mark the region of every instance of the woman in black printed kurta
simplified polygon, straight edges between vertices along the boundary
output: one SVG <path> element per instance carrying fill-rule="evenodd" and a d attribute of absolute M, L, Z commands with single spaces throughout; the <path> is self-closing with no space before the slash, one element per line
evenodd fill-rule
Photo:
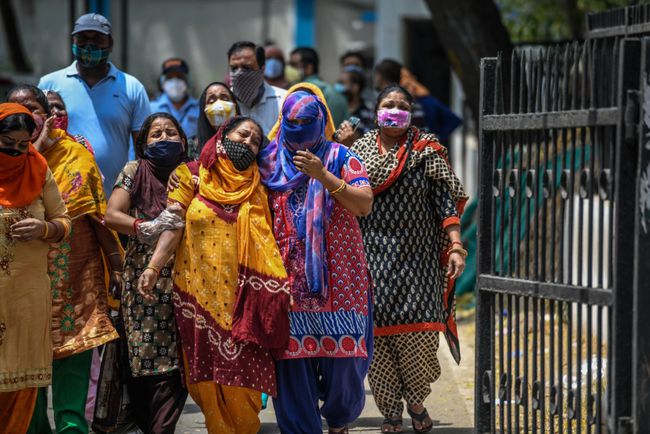
<path fill-rule="evenodd" d="M 375 286 L 374 328 L 375 336 L 375 351 L 369 374 L 369 378 L 374 398 L 385 419 L 382 432 L 401 432 L 403 404 L 405 400 L 416 432 L 428 432 L 433 424 L 422 404 L 431 391 L 430 386 L 441 375 L 437 355 L 439 332 L 444 332 L 454 357 L 459 362 L 458 340 L 455 323 L 453 281 L 464 270 L 466 253 L 460 241 L 460 217 L 466 197 L 461 184 L 448 163 L 445 148 L 440 145 L 434 135 L 421 132 L 410 124 L 413 101 L 411 95 L 398 85 L 386 89 L 379 96 L 375 112 L 379 129 L 368 132 L 351 147 L 365 162 L 375 197 L 374 211 L 371 215 L 360 220 L 366 252 Z"/>

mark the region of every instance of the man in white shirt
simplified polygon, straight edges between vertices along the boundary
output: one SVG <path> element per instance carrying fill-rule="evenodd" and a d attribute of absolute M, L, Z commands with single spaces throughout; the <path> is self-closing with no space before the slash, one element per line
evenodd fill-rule
<path fill-rule="evenodd" d="M 286 91 L 280 88 L 267 84 L 264 80 L 264 73 L 265 55 L 264 48 L 247 41 L 241 41 L 233 44 L 228 51 L 229 71 L 232 90 L 238 102 L 241 114 L 252 118 L 260 124 L 265 135 L 269 133 L 279 116 Z"/>

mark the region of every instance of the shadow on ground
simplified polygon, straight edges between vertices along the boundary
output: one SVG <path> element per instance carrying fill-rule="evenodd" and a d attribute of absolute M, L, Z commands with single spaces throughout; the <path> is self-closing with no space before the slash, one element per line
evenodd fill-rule
<path fill-rule="evenodd" d="M 383 418 L 379 417 L 363 417 L 356 420 L 349 428 L 349 433 L 370 433 L 374 432 L 379 433 Z M 473 434 L 474 430 L 470 428 L 453 427 L 446 423 L 442 423 L 438 420 L 434 420 L 434 428 L 430 433 L 443 434 Z M 261 428 L 258 434 L 281 434 L 276 423 L 261 423 Z M 410 424 L 410 419 L 406 418 L 402 433 L 412 433 L 414 432 Z M 327 433 L 327 427 L 323 425 L 323 431 Z"/>

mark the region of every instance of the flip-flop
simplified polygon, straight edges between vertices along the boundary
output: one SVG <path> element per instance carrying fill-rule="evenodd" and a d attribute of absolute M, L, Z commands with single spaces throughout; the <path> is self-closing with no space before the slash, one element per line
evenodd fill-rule
<path fill-rule="evenodd" d="M 430 417 L 426 408 L 420 414 L 413 412 L 407 405 L 407 411 L 410 417 L 414 420 L 418 422 L 423 425 L 424 425 L 425 420 Z M 432 430 L 433 426 L 433 421 L 430 425 L 420 429 L 416 428 L 414 423 L 413 428 L 415 432 L 419 434 L 426 433 Z"/>
<path fill-rule="evenodd" d="M 349 434 L 348 428 L 346 425 L 342 430 L 338 431 L 335 431 L 330 428 L 328 430 L 329 434 Z"/>
<path fill-rule="evenodd" d="M 382 427 L 385 425 L 389 425 L 394 428 L 395 428 L 399 426 L 400 428 L 403 424 L 403 422 L 401 418 L 399 419 L 395 419 L 385 418 L 383 422 L 382 423 Z M 382 433 L 387 432 L 403 432 L 401 431 L 384 431 L 383 428 L 381 429 Z"/>

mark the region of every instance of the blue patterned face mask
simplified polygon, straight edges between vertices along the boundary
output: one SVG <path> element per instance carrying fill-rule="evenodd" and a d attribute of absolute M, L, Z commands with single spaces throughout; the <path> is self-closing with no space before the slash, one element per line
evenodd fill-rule
<path fill-rule="evenodd" d="M 91 67 L 99 65 L 108 58 L 110 53 L 109 49 L 103 49 L 91 44 L 80 46 L 73 44 L 72 47 L 73 56 L 82 66 Z"/>

